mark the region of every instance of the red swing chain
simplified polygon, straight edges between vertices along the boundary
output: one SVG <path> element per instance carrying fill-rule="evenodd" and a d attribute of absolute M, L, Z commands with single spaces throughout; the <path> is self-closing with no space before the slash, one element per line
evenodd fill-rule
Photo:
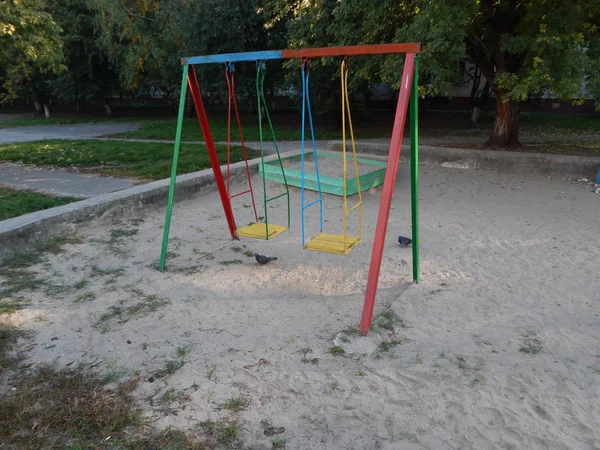
<path fill-rule="evenodd" d="M 248 163 L 247 152 L 244 140 L 241 122 L 235 94 L 235 89 L 234 68 L 232 63 L 226 63 L 225 73 L 228 89 L 228 113 L 227 136 L 227 156 L 226 179 L 226 188 L 230 200 L 235 197 L 250 193 L 252 201 L 252 205 L 256 222 L 258 222 L 258 216 L 255 203 L 249 167 Z M 230 193 L 230 182 L 231 176 L 230 171 L 231 149 L 231 117 L 232 103 L 234 109 L 237 122 L 239 136 L 241 144 L 244 162 L 246 167 L 246 171 L 249 189 L 245 191 L 232 195 Z"/>

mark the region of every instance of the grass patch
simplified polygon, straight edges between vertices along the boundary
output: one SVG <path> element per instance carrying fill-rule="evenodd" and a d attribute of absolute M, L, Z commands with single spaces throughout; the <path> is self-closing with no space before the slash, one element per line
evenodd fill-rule
<path fill-rule="evenodd" d="M 328 351 L 331 355 L 336 356 L 340 356 L 345 354 L 346 353 L 342 346 L 332 346 Z"/>
<path fill-rule="evenodd" d="M 480 373 L 476 373 L 471 380 L 471 384 L 470 382 L 471 387 L 482 386 L 486 384 L 484 376 Z"/>
<path fill-rule="evenodd" d="M 83 279 L 73 285 L 73 289 L 80 290 L 84 288 L 89 284 L 89 280 L 85 279 Z"/>
<path fill-rule="evenodd" d="M 211 450 L 214 448 L 206 443 L 198 441 L 188 434 L 181 430 L 169 428 L 166 430 L 156 433 L 149 437 L 128 442 L 125 448 L 133 450 L 141 449 L 164 450 Z M 70 448 L 70 450 L 79 450 L 74 448 Z"/>
<path fill-rule="evenodd" d="M 80 200 L 72 197 L 54 197 L 38 193 L 21 191 L 3 187 L 0 187 L 0 221 L 37 211 L 43 210 Z"/>
<path fill-rule="evenodd" d="M 177 122 L 173 119 L 167 120 L 147 120 L 137 122 L 142 126 L 137 130 L 121 133 L 115 136 L 127 138 L 140 138 L 174 140 Z M 299 114 L 293 116 L 287 115 L 283 116 L 275 114 L 272 117 L 277 141 L 296 140 L 301 140 L 301 128 L 299 120 Z M 355 125 L 355 137 L 362 138 L 385 137 L 391 134 L 394 117 L 390 116 L 390 120 L 385 127 L 378 124 L 365 126 Z M 214 112 L 210 117 L 211 132 L 215 141 L 227 141 L 227 125 L 226 114 Z M 182 125 L 182 141 L 203 141 L 203 136 L 196 119 L 185 118 Z M 259 141 L 259 135 L 258 120 L 256 116 L 246 115 L 241 117 L 245 141 Z M 328 124 L 323 121 L 315 122 L 316 127 L 315 131 L 317 139 L 340 139 L 341 134 L 334 122 Z M 311 139 L 307 132 L 306 138 Z"/>
<path fill-rule="evenodd" d="M 219 405 L 218 409 L 223 409 L 234 412 L 240 412 L 246 410 L 250 402 L 245 398 L 241 396 L 235 396 L 226 400 L 226 401 Z"/>
<path fill-rule="evenodd" d="M 232 260 L 227 260 L 219 262 L 220 265 L 227 266 L 241 264 L 243 264 L 243 261 L 238 259 L 234 259 Z"/>
<path fill-rule="evenodd" d="M 299 351 L 303 356 L 301 360 L 302 363 L 309 363 L 315 365 L 317 365 L 319 361 L 319 358 L 311 358 L 307 355 L 312 354 L 312 351 L 313 352 L 311 348 L 307 347 L 299 350 Z"/>
<path fill-rule="evenodd" d="M 0 314 L 11 314 L 19 310 L 23 309 L 32 303 L 27 302 L 22 299 L 8 298 L 0 298 Z"/>
<path fill-rule="evenodd" d="M 46 253 L 57 254 L 64 252 L 63 246 L 69 244 L 79 244 L 84 241 L 76 234 L 71 235 L 55 237 L 39 242 L 26 251 L 17 252 L 6 258 L 2 262 L 2 267 L 0 271 L 4 270 L 24 268 L 37 264 L 43 261 Z"/>
<path fill-rule="evenodd" d="M 275 449 L 285 449 L 287 444 L 287 441 L 284 439 L 277 439 L 273 441 L 272 442 L 272 448 Z"/>
<path fill-rule="evenodd" d="M 30 289 L 35 286 L 39 287 L 43 287 L 46 285 L 45 280 L 41 278 L 36 274 L 30 271 L 21 269 L 17 269 L 7 270 L 0 267 L 0 275 L 5 279 L 0 285 L 0 298 L 4 298 L 11 297 L 16 294 Z"/>
<path fill-rule="evenodd" d="M 21 374 L 18 379 L 18 389 L 0 394 L 0 440 L 10 448 L 44 449 L 51 448 L 97 448 L 97 443 L 109 436 L 115 441 L 119 441 L 129 428 L 140 424 L 140 412 L 135 408 L 130 394 L 134 384 L 128 383 L 120 386 L 114 390 L 107 389 L 101 377 L 86 373 L 66 370 L 60 371 L 47 367 L 36 367 L 31 374 Z"/>
<path fill-rule="evenodd" d="M 96 265 L 92 265 L 90 269 L 91 269 L 90 277 L 108 277 L 107 283 L 113 282 L 120 276 L 124 275 L 125 271 L 123 267 L 115 268 L 102 268 Z"/>
<path fill-rule="evenodd" d="M 83 450 L 100 448 L 107 449 L 135 449 L 208 450 L 212 448 L 207 443 L 197 441 L 180 430 L 169 429 L 147 435 L 140 409 L 136 407 L 131 392 L 136 388 L 136 381 L 127 381 L 111 388 L 106 385 L 115 381 L 108 377 L 103 377 L 86 372 L 70 370 L 59 371 L 53 368 L 38 366 L 26 373 L 21 370 L 12 379 L 13 384 L 19 387 L 15 390 L 0 390 L 0 440 L 7 448 L 39 450 L 57 449 Z M 109 442 L 100 446 L 99 442 Z M 0 344 L 2 335 L 0 331 Z"/>
<path fill-rule="evenodd" d="M 102 332 L 106 332 L 110 330 L 111 325 L 116 324 L 123 324 L 135 317 L 143 317 L 148 315 L 166 305 L 170 303 L 169 300 L 160 297 L 154 294 L 150 295 L 146 294 L 139 290 L 131 288 L 130 292 L 141 298 L 142 301 L 126 306 L 124 301 L 119 302 L 119 304 L 112 306 L 104 313 L 98 319 L 94 326 Z"/>
<path fill-rule="evenodd" d="M 40 141 L 0 145 L 0 161 L 9 161 L 42 166 L 75 167 L 106 175 L 124 176 L 155 180 L 169 177 L 172 163 L 173 144 L 117 141 L 77 140 L 46 140 Z M 178 175 L 201 170 L 211 167 L 207 151 L 196 144 L 185 144 L 181 146 L 178 165 Z M 231 163 L 243 160 L 241 147 L 232 147 L 231 156 Z M 226 145 L 217 145 L 217 152 L 221 161 L 226 157 Z M 249 158 L 253 157 L 253 151 L 249 150 Z"/>
<path fill-rule="evenodd" d="M 19 361 L 19 357 L 14 357 L 9 354 L 13 344 L 21 337 L 27 336 L 26 332 L 6 323 L 0 321 L 0 375 L 6 370 L 15 368 Z"/>
<path fill-rule="evenodd" d="M 160 379 L 173 374 L 183 367 L 186 364 L 180 360 L 171 360 L 166 362 L 165 366 L 157 372 L 156 372 L 155 376 Z"/>
<path fill-rule="evenodd" d="M 176 402 L 184 402 L 190 400 L 190 396 L 182 391 L 177 391 L 173 389 L 168 389 L 161 397 L 161 402 L 168 404 Z"/>
<path fill-rule="evenodd" d="M 20 251 L 12 254 L 1 262 L 0 271 L 0 277 L 4 278 L 0 285 L 0 298 L 11 297 L 20 292 L 35 288 L 49 288 L 47 281 L 34 272 L 26 269 L 42 262 L 46 259 L 48 253 L 53 254 L 58 254 L 64 251 L 63 246 L 67 244 L 77 244 L 82 242 L 81 238 L 76 235 L 71 235 L 51 238 L 37 243 L 25 251 Z"/>
<path fill-rule="evenodd" d="M 528 335 L 524 335 L 522 343 L 519 350 L 521 353 L 532 354 L 536 354 L 540 353 L 543 349 L 542 342 L 534 333 L 529 333 Z"/>
<path fill-rule="evenodd" d="M 122 258 L 126 258 L 131 256 L 131 252 L 128 248 L 124 247 L 131 242 L 131 237 L 137 235 L 139 231 L 138 229 L 133 229 L 117 228 L 109 230 L 109 239 L 107 242 L 109 251 L 118 257 Z"/>
<path fill-rule="evenodd" d="M 302 363 L 317 365 L 319 362 L 319 358 L 313 357 L 315 358 L 311 358 L 304 356 L 301 360 Z"/>
<path fill-rule="evenodd" d="M 27 118 L 7 120 L 0 121 L 0 129 L 4 128 L 41 125 L 62 125 L 80 123 L 90 123 L 98 121 L 98 119 L 94 119 L 67 115 L 63 116 L 54 114 L 51 118 L 47 118 L 40 116 L 32 116 Z"/>
<path fill-rule="evenodd" d="M 118 240 L 123 237 L 129 237 L 138 234 L 139 230 L 137 229 L 126 229 L 118 228 L 116 229 L 111 229 L 109 233 L 111 241 Z"/>
<path fill-rule="evenodd" d="M 598 116 L 575 114 L 555 114 L 533 113 L 520 113 L 520 123 L 522 130 L 530 134 L 540 135 L 555 134 L 563 136 L 570 131 L 575 135 L 600 133 L 600 119 Z"/>
<path fill-rule="evenodd" d="M 464 371 L 468 370 L 469 368 L 469 366 L 466 360 L 463 356 L 458 356 L 455 358 L 458 368 Z"/>
<path fill-rule="evenodd" d="M 92 301 L 96 299 L 97 297 L 96 293 L 90 292 L 83 292 L 85 293 L 78 294 L 74 301 L 74 303 L 80 303 Z"/>
<path fill-rule="evenodd" d="M 208 421 L 200 422 L 197 427 L 208 438 L 210 443 L 215 446 L 219 446 L 223 448 L 232 448 L 239 445 L 241 431 L 241 427 L 237 421 L 233 420 L 229 420 L 227 421 Z"/>
<path fill-rule="evenodd" d="M 10 449 L 29 449 L 33 450 L 58 449 L 83 450 L 92 449 L 172 449 L 210 450 L 213 446 L 194 440 L 181 431 L 169 429 L 149 435 L 139 408 L 131 394 L 136 387 L 138 380 L 130 380 L 108 388 L 108 384 L 118 380 L 116 372 L 103 376 L 78 370 L 59 370 L 50 366 L 29 366 L 20 368 L 21 360 L 19 355 L 8 355 L 18 338 L 28 336 L 28 332 L 0 322 L 0 376 L 7 370 L 12 371 L 8 377 L 0 377 L 0 447 Z"/>
<path fill-rule="evenodd" d="M 341 387 L 341 386 L 340 382 L 336 379 L 332 379 L 328 384 L 329 388 L 332 392 L 340 392 L 345 390 Z"/>
<path fill-rule="evenodd" d="M 207 379 L 210 381 L 212 380 L 216 382 L 218 378 L 216 370 L 216 366 L 214 366 L 207 370 L 206 375 Z"/>
<path fill-rule="evenodd" d="M 407 328 L 404 322 L 393 310 L 388 310 L 381 313 L 373 322 L 373 329 L 377 328 L 382 329 L 388 331 L 395 331 L 396 327 Z"/>
<path fill-rule="evenodd" d="M 178 347 L 175 352 L 177 357 L 182 358 L 186 357 L 190 352 L 193 346 L 192 344 L 188 344 L 188 345 Z"/>
<path fill-rule="evenodd" d="M 379 343 L 378 348 L 379 352 L 387 352 L 391 350 L 393 348 L 401 344 L 402 342 L 401 340 L 397 339 L 392 339 L 394 340 L 387 341 L 383 341 Z"/>

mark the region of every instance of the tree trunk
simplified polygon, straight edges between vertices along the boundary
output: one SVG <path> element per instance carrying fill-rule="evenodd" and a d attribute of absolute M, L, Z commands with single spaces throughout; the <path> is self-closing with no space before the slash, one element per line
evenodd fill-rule
<path fill-rule="evenodd" d="M 471 118 L 470 116 L 471 123 L 473 127 L 477 127 L 478 123 L 479 113 L 480 115 L 480 110 L 478 106 L 473 106 L 471 110 Z"/>
<path fill-rule="evenodd" d="M 49 105 L 46 103 L 44 103 L 43 106 L 44 111 L 44 115 L 46 119 L 50 119 L 51 118 L 51 114 Z"/>
<path fill-rule="evenodd" d="M 112 117 L 112 110 L 111 106 L 109 102 L 106 102 L 104 105 L 104 106 L 106 113 L 107 117 L 110 118 Z"/>
<path fill-rule="evenodd" d="M 492 134 L 486 143 L 487 146 L 500 147 L 516 149 L 520 146 L 518 134 L 519 128 L 519 107 L 517 103 L 505 97 L 502 92 L 495 91 L 496 107 L 496 112 L 494 126 Z"/>

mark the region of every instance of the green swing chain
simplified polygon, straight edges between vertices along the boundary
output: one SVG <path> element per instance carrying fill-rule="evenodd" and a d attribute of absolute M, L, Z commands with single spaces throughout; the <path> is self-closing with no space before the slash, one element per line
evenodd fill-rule
<path fill-rule="evenodd" d="M 269 234 L 268 227 L 268 212 L 267 203 L 283 196 L 287 196 L 287 228 L 289 229 L 291 224 L 290 215 L 290 202 L 289 189 L 278 146 L 273 125 L 270 117 L 264 92 L 265 66 L 264 61 L 257 61 L 256 87 L 258 100 L 258 112 L 259 134 L 261 157 L 261 163 L 263 187 L 264 215 L 265 219 L 265 237 L 268 241 Z M 266 180 L 265 171 L 263 133 L 261 107 L 264 108 L 265 115 L 267 119 L 271 133 L 283 179 L 286 192 L 271 198 L 267 198 Z"/>

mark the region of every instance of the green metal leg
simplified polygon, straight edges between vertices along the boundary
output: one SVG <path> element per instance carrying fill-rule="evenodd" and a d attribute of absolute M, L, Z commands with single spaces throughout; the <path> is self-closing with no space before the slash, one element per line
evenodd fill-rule
<path fill-rule="evenodd" d="M 184 115 L 187 87 L 188 65 L 184 65 L 183 70 L 179 108 L 173 157 L 169 191 L 168 196 L 162 245 L 159 267 L 159 271 L 164 271 L 166 262 L 172 210 L 176 181 L 178 160 L 181 138 L 182 126 Z"/>
<path fill-rule="evenodd" d="M 419 239 L 419 205 L 418 162 L 418 78 L 419 56 L 416 56 L 415 63 L 412 90 L 411 94 L 410 117 L 411 156 L 411 195 L 412 239 L 413 265 L 413 281 L 418 284 L 420 280 L 420 262 Z"/>

